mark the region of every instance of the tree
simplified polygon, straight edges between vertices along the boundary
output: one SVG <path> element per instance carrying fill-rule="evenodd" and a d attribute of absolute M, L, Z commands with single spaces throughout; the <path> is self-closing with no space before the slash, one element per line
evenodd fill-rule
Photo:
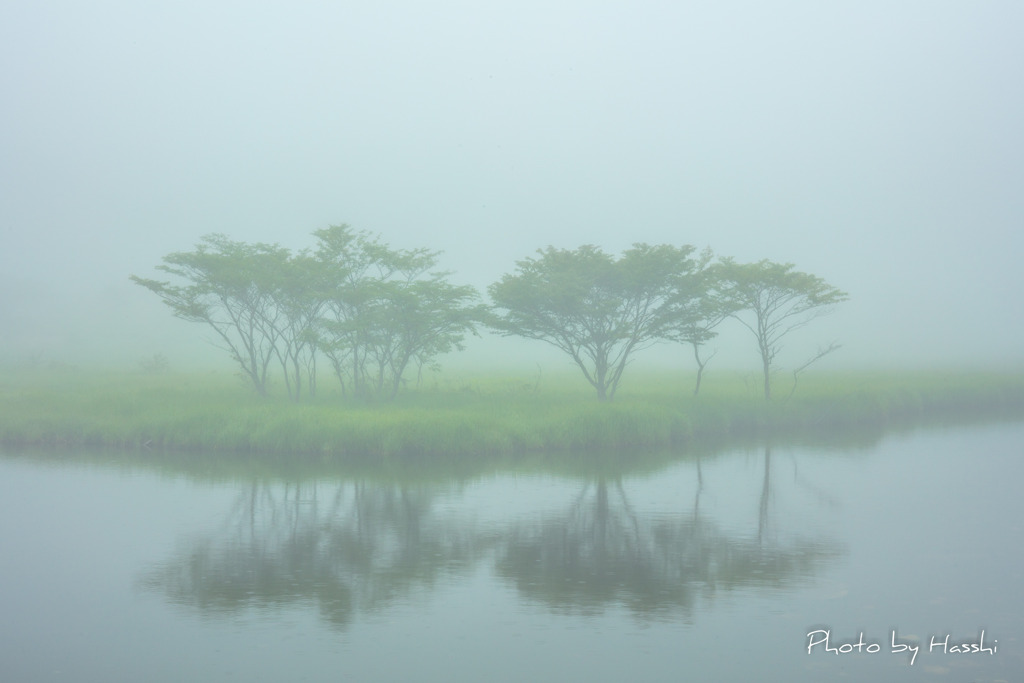
<path fill-rule="evenodd" d="M 714 269 L 718 294 L 732 307 L 731 315 L 754 334 L 761 358 L 764 377 L 764 395 L 766 400 L 771 398 L 770 376 L 772 368 L 785 336 L 831 310 L 830 306 L 848 299 L 847 294 L 825 282 L 822 278 L 806 273 L 795 271 L 793 264 L 781 264 L 765 260 L 750 264 L 739 264 L 726 257 Z M 745 312 L 751 312 L 754 320 L 748 320 L 740 315 Z"/>
<path fill-rule="evenodd" d="M 475 302 L 477 295 L 476 290 L 469 286 L 455 286 L 446 281 L 447 273 L 433 273 L 412 278 L 387 282 L 383 290 L 384 295 L 375 309 L 370 343 L 368 349 L 376 369 L 374 391 L 389 401 L 397 395 L 404 374 L 411 362 L 421 369 L 431 364 L 436 356 L 454 349 L 463 350 L 462 340 L 468 332 L 475 334 L 475 325 L 483 317 L 483 307 Z"/>
<path fill-rule="evenodd" d="M 636 244 L 617 260 L 593 245 L 584 245 L 572 251 L 549 247 L 538 251 L 539 257 L 517 261 L 517 273 L 509 274 L 490 286 L 489 291 L 498 311 L 491 320 L 490 325 L 506 336 L 516 335 L 543 341 L 568 354 L 581 370 L 601 401 L 613 399 L 625 368 L 634 353 L 665 337 L 674 312 L 678 309 L 678 296 L 697 264 L 689 257 L 694 247 Z"/>
<path fill-rule="evenodd" d="M 156 293 L 180 318 L 209 325 L 260 394 L 266 396 L 268 369 L 274 358 L 280 363 L 289 397 L 298 402 L 305 393 L 315 395 L 317 355 L 322 354 L 329 358 L 344 390 L 366 399 L 378 396 L 393 399 L 411 362 L 422 368 L 438 355 L 461 347 L 465 333 L 473 333 L 484 312 L 474 288 L 449 284 L 448 273 L 433 272 L 439 254 L 425 249 L 392 250 L 377 238 L 342 225 L 314 232 L 319 244 L 315 252 L 292 253 L 277 245 L 237 243 L 222 235 L 206 235 L 194 251 L 169 254 L 158 268 L 185 281 L 183 285 L 132 276 L 132 280 Z"/>
<path fill-rule="evenodd" d="M 717 352 L 712 352 L 710 356 L 702 357 L 700 348 L 718 334 L 713 330 L 733 312 L 733 304 L 720 296 L 714 285 L 714 270 L 709 267 L 713 255 L 710 248 L 705 248 L 698 257 L 693 273 L 687 279 L 689 286 L 680 288 L 672 301 L 673 311 L 667 334 L 670 339 L 691 346 L 698 369 L 693 394 L 698 396 L 705 366 Z"/>
<path fill-rule="evenodd" d="M 263 283 L 276 310 L 272 322 L 278 342 L 275 346 L 275 352 L 281 364 L 288 394 L 295 401 L 301 400 L 304 377 L 308 396 L 314 396 L 316 391 L 316 372 L 317 340 L 315 331 L 320 315 L 326 304 L 325 274 L 320 263 L 304 251 L 294 256 L 284 254 L 285 258 L 266 264 L 268 269 L 263 275 Z"/>
<path fill-rule="evenodd" d="M 370 390 L 366 377 L 367 358 L 370 341 L 370 320 L 383 295 L 384 284 L 392 275 L 397 267 L 394 262 L 395 254 L 377 238 L 365 232 L 355 232 L 349 226 L 342 224 L 313 232 L 318 244 L 314 254 L 325 275 L 325 304 L 316 329 L 317 346 L 330 361 L 344 394 L 368 399 Z"/>
<path fill-rule="evenodd" d="M 132 281 L 156 293 L 178 318 L 203 323 L 210 327 L 260 395 L 266 395 L 268 367 L 273 359 L 279 356 L 280 325 L 283 314 L 275 304 L 269 274 L 276 272 L 288 257 L 287 251 L 276 245 L 250 244 L 233 241 L 221 234 L 212 234 L 203 237 L 194 251 L 168 254 L 157 269 L 184 280 L 187 284 L 175 285 L 168 282 L 130 276 Z"/>
<path fill-rule="evenodd" d="M 466 333 L 475 333 L 475 326 L 483 316 L 483 307 L 476 302 L 478 295 L 473 287 L 451 285 L 447 279 L 450 273 L 434 272 L 439 254 L 425 249 L 393 250 L 368 233 L 357 233 L 343 225 L 315 232 L 320 243 L 316 253 L 328 278 L 327 297 L 318 331 L 320 348 L 330 360 L 345 392 L 349 386 L 354 396 L 369 400 L 378 396 L 390 401 L 396 396 L 410 362 L 422 368 L 439 355 L 461 347 Z"/>

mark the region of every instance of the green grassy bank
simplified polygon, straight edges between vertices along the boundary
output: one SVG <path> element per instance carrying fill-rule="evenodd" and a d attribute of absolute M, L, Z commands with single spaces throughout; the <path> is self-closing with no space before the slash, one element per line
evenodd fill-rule
<path fill-rule="evenodd" d="M 652 449 L 681 446 L 699 439 L 777 435 L 793 436 L 995 416 L 1024 417 L 1024 373 L 864 373 L 807 375 L 790 397 L 786 385 L 770 403 L 760 398 L 757 377 L 720 374 L 693 398 L 691 378 L 637 374 L 622 386 L 614 402 L 599 404 L 583 381 L 570 375 L 544 380 L 486 375 L 439 375 L 402 394 L 394 403 L 368 405 L 345 400 L 330 386 L 314 399 L 296 405 L 281 397 L 259 398 L 229 374 L 121 374 L 66 371 L 0 374 L 0 442 L 9 446 L 78 446 L 233 452 L 300 453 L 327 455 L 385 455 L 407 454 L 470 455 L 579 450 Z"/>

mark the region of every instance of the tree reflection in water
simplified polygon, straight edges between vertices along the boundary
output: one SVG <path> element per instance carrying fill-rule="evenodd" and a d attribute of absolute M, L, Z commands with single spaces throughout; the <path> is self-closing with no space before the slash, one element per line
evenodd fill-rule
<path fill-rule="evenodd" d="M 771 490 L 771 452 L 766 448 L 756 537 L 726 531 L 700 514 L 700 496 L 705 486 L 699 459 L 696 466 L 697 488 L 692 505 L 654 515 L 637 515 L 619 476 L 588 479 L 563 511 L 537 517 L 511 518 L 483 530 L 471 519 L 434 504 L 450 487 L 358 481 L 278 484 L 255 482 L 240 491 L 221 528 L 191 541 L 165 564 L 146 573 L 140 581 L 144 588 L 165 594 L 171 601 L 211 615 L 235 613 L 247 609 L 272 609 L 301 603 L 316 604 L 327 621 L 336 628 L 345 628 L 357 614 L 378 612 L 402 596 L 426 591 L 443 576 L 469 576 L 482 561 L 493 562 L 498 576 L 514 584 L 523 596 L 561 611 L 592 613 L 619 604 L 642 616 L 689 619 L 697 600 L 737 587 L 778 587 L 808 576 L 840 553 L 834 543 L 819 539 L 781 544 L 768 533 Z"/>
<path fill-rule="evenodd" d="M 691 512 L 645 519 L 636 516 L 619 479 L 591 481 L 564 514 L 514 526 L 504 540 L 498 562 L 499 574 L 514 582 L 523 594 L 565 611 L 593 612 L 618 603 L 639 614 L 689 617 L 698 599 L 713 597 L 717 591 L 743 587 L 780 587 L 807 577 L 840 553 L 836 545 L 819 539 L 781 544 L 767 536 L 771 450 L 766 448 L 757 537 L 751 538 L 724 530 L 701 516 L 699 503 L 704 481 L 698 460 L 697 467 L 698 485 Z"/>
<path fill-rule="evenodd" d="M 265 608 L 299 602 L 315 602 L 333 626 L 346 626 L 356 611 L 374 612 L 414 587 L 433 582 L 441 572 L 462 570 L 472 565 L 479 541 L 470 528 L 447 525 L 430 514 L 433 493 L 429 488 L 349 482 L 333 485 L 314 483 L 278 485 L 254 483 L 239 494 L 225 524 L 214 534 L 193 540 L 181 554 L 143 578 L 144 587 L 165 592 L 173 602 L 194 606 L 207 613 L 229 613 L 252 607 Z"/>

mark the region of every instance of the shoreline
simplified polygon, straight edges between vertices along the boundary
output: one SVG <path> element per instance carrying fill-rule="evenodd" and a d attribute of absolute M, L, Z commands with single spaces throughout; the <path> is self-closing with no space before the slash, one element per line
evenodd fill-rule
<path fill-rule="evenodd" d="M 753 395 L 741 375 L 728 376 L 693 398 L 686 377 L 639 376 L 614 402 L 599 403 L 569 375 L 537 385 L 509 375 L 437 375 L 429 385 L 408 391 L 393 403 L 362 404 L 328 391 L 308 403 L 293 403 L 279 397 L 261 398 L 247 392 L 235 378 L 221 373 L 153 375 L 80 371 L 0 374 L 0 445 L 9 448 L 105 448 L 144 452 L 189 451 L 225 454 L 284 454 L 330 458 L 411 456 L 469 457 L 632 450 L 685 449 L 696 442 L 759 439 L 815 439 L 832 434 L 872 432 L 922 424 L 1024 418 L 1024 373 L 973 372 L 823 373 L 803 378 L 794 394 L 767 402 Z"/>

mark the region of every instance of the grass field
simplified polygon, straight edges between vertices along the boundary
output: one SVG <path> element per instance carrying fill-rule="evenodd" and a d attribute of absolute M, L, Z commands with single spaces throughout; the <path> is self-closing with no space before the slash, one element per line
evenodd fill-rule
<path fill-rule="evenodd" d="M 800 436 L 938 421 L 959 421 L 988 416 L 1024 416 L 1024 373 L 835 373 L 803 376 L 795 392 L 780 378 L 777 398 L 764 402 L 758 376 L 721 373 L 705 384 L 699 397 L 692 397 L 692 377 L 636 373 L 625 380 L 614 402 L 601 404 L 581 378 L 572 375 L 538 378 L 465 373 L 437 374 L 403 393 L 394 403 L 365 404 L 344 400 L 332 386 L 325 386 L 316 398 L 296 405 L 279 395 L 261 399 L 230 373 L 148 375 L 68 371 L 0 373 L 0 444 L 15 445 L 112 447 L 129 449 L 351 455 L 429 454 L 451 456 L 561 451 L 675 448 L 698 440 L 773 435 Z"/>

